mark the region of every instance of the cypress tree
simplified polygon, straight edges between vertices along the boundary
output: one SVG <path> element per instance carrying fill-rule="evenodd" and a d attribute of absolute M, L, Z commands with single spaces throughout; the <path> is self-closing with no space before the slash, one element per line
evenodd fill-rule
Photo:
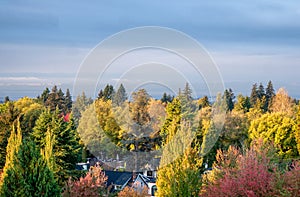
<path fill-rule="evenodd" d="M 13 124 L 12 129 L 6 149 L 6 156 L 5 165 L 3 171 L 3 173 L 1 179 L 2 181 L 7 175 L 7 171 L 13 163 L 15 156 L 18 152 L 20 144 L 21 146 L 22 140 L 22 135 L 20 127 L 20 123 L 18 120 L 17 126 L 17 130 L 15 130 L 15 126 Z M 1 180 L 0 183 L 2 182 Z"/>
<path fill-rule="evenodd" d="M 7 175 L 4 179 L 1 191 L 1 196 L 37 196 L 35 197 L 43 196 L 48 197 L 56 196 L 60 196 L 60 190 L 54 178 L 53 173 L 49 168 L 46 161 L 42 157 L 39 151 L 33 141 L 29 140 L 24 140 L 22 144 L 20 145 L 18 153 L 14 156 L 13 163 L 11 163 L 7 170 Z"/>

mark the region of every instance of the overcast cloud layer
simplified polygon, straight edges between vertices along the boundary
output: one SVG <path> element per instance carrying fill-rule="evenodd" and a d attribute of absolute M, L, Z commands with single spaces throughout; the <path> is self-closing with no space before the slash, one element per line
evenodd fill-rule
<path fill-rule="evenodd" d="M 94 1 L 8 1 L 2 0 L 0 6 L 0 99 L 7 95 L 16 98 L 27 95 L 36 96 L 44 87 L 58 84 L 64 88 L 71 87 L 80 64 L 89 51 L 105 38 L 125 29 L 141 26 L 162 26 L 176 29 L 190 35 L 201 43 L 208 51 L 217 64 L 224 79 L 226 87 L 231 87 L 237 93 L 249 94 L 252 84 L 256 82 L 262 82 L 266 84 L 268 80 L 272 80 L 276 88 L 284 86 L 292 96 L 300 98 L 300 79 L 298 75 L 300 68 L 300 1 L 265 0 L 243 1 L 218 1 L 200 2 L 196 0 L 186 2 L 182 1 Z"/>

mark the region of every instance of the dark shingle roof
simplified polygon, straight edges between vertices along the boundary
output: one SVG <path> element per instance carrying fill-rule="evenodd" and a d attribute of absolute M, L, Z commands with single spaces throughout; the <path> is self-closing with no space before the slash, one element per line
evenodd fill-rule
<path fill-rule="evenodd" d="M 107 186 L 110 186 L 112 184 L 118 185 L 122 185 L 122 186 L 128 182 L 132 177 L 132 172 L 128 172 L 112 171 L 104 171 L 106 176 L 108 177 L 107 182 Z"/>

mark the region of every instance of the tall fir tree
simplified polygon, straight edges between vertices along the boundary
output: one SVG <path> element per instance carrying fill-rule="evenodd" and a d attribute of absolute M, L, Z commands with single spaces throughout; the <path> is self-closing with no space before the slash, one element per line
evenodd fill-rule
<path fill-rule="evenodd" d="M 115 92 L 114 87 L 112 85 L 108 84 L 107 84 L 104 89 L 105 90 L 100 90 L 99 94 L 98 95 L 98 99 L 103 99 L 104 101 L 111 100 L 113 99 Z"/>
<path fill-rule="evenodd" d="M 121 84 L 114 96 L 113 99 L 113 103 L 117 105 L 118 106 L 120 106 L 126 101 L 127 97 L 126 91 L 123 85 L 124 84 Z"/>
<path fill-rule="evenodd" d="M 48 87 L 46 87 L 46 88 L 43 92 L 38 98 L 38 99 L 41 103 L 45 104 L 45 103 L 47 100 L 49 96 L 50 91 Z"/>
<path fill-rule="evenodd" d="M 251 107 L 255 106 L 256 103 L 259 97 L 258 96 L 257 84 L 255 84 L 257 83 L 253 84 L 251 92 L 250 99 Z"/>
<path fill-rule="evenodd" d="M 257 95 L 260 100 L 262 100 L 262 99 L 265 95 L 265 90 L 263 85 L 262 84 L 261 82 L 260 85 L 258 87 L 257 91 Z"/>
<path fill-rule="evenodd" d="M 17 153 L 15 154 L 12 162 L 6 170 L 7 176 L 5 176 L 3 180 L 3 184 L 1 190 L 1 196 L 35 196 L 33 197 L 46 196 L 44 197 L 60 196 L 61 191 L 57 183 L 54 178 L 53 173 L 49 168 L 46 161 L 44 160 L 36 146 L 33 141 L 28 140 L 24 140 L 21 144 Z"/>
<path fill-rule="evenodd" d="M 233 92 L 231 88 L 227 89 L 229 90 L 226 89 L 224 93 L 224 99 L 226 103 L 227 112 L 228 111 L 232 111 L 234 107 L 234 101 L 235 97 Z"/>
<path fill-rule="evenodd" d="M 65 103 L 65 111 L 66 113 L 70 113 L 72 110 L 72 102 L 73 104 L 72 100 L 72 97 L 69 89 L 66 90 Z"/>
<path fill-rule="evenodd" d="M 81 148 L 79 142 L 79 138 L 76 133 L 75 128 L 74 122 L 72 117 L 72 115 L 68 123 L 64 120 L 63 116 L 61 116 L 58 109 L 54 112 L 52 112 L 48 109 L 42 113 L 38 120 L 37 119 L 36 125 L 33 130 L 34 130 L 32 136 L 34 140 L 40 148 L 45 148 L 46 144 L 46 135 L 49 130 L 55 139 L 53 146 L 53 154 L 55 158 L 56 173 L 55 174 L 59 180 L 60 184 L 67 179 L 75 168 L 75 164 L 79 161 L 79 155 Z"/>
<path fill-rule="evenodd" d="M 273 87 L 273 85 L 271 81 L 269 81 L 267 86 L 266 88 L 266 92 L 265 90 L 266 94 L 266 99 L 267 107 L 268 111 L 271 105 L 272 100 L 275 95 L 275 91 Z"/>

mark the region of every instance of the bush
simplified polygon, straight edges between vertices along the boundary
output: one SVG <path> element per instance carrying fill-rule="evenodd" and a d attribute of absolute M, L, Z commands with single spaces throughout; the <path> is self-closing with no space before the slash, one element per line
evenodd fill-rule
<path fill-rule="evenodd" d="M 81 177 L 80 179 L 76 181 L 72 181 L 70 177 L 66 185 L 65 192 L 64 190 L 63 196 L 66 197 L 82 197 L 99 196 L 103 193 L 105 192 L 105 185 L 107 178 L 102 170 L 98 167 L 91 167 L 90 171 L 87 173 L 85 177 Z"/>

